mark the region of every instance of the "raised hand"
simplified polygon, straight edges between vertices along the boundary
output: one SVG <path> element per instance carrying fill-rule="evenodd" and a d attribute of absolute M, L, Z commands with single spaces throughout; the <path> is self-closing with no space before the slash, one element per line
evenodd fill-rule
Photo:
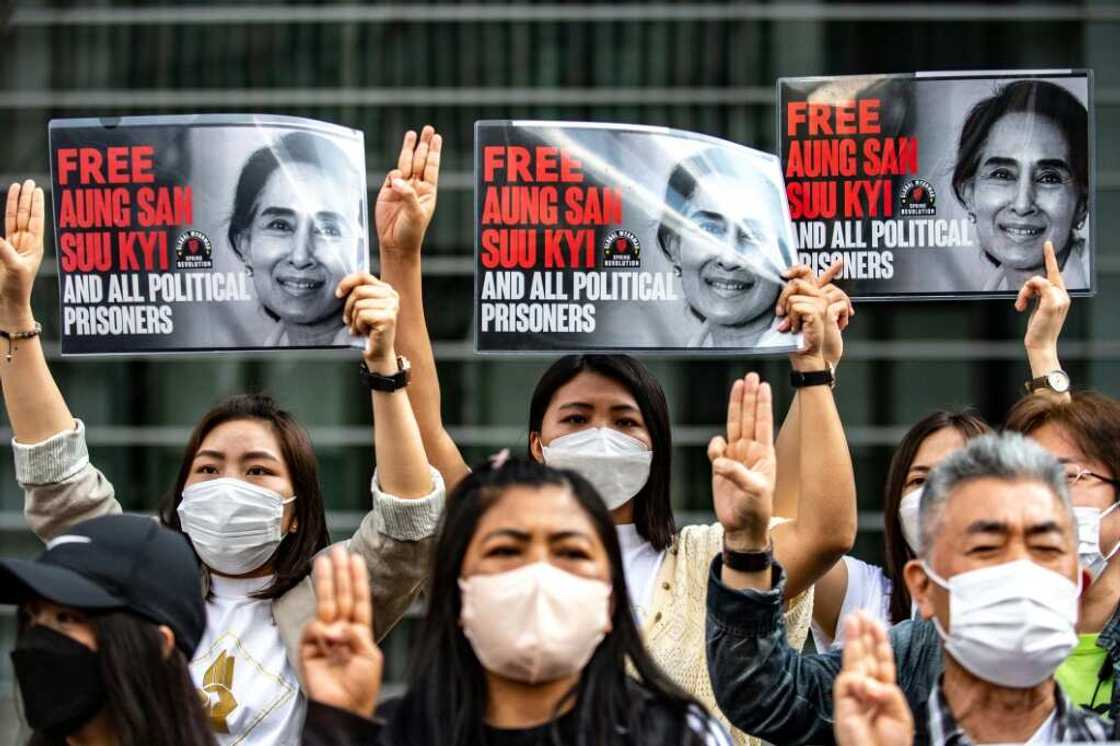
<path fill-rule="evenodd" d="M 367 272 L 357 272 L 344 277 L 336 290 L 336 296 L 346 298 L 343 310 L 343 321 L 353 335 L 369 337 L 363 356 L 370 371 L 396 373 L 395 333 L 400 304 L 397 292 L 390 286 Z M 375 366 L 388 366 L 386 371 L 375 370 Z"/>
<path fill-rule="evenodd" d="M 5 237 L 0 239 L 0 329 L 7 331 L 26 331 L 33 325 L 30 302 L 34 280 L 43 257 L 45 212 L 43 191 L 30 179 L 21 184 L 13 183 L 8 191 L 5 213 Z"/>
<path fill-rule="evenodd" d="M 834 684 L 834 733 L 838 746 L 907 746 L 913 742 L 914 730 L 913 718 L 903 694 L 896 683 L 896 671 L 888 638 L 881 625 L 860 610 L 845 619 L 845 644 L 841 671 Z"/>
<path fill-rule="evenodd" d="M 428 124 L 419 135 L 410 130 L 405 135 L 396 168 L 389 172 L 379 192 L 375 207 L 375 220 L 381 252 L 394 253 L 418 253 L 436 206 L 442 137 Z"/>
<path fill-rule="evenodd" d="M 778 327 L 779 331 L 795 333 L 801 332 L 806 347 L 790 356 L 795 361 L 821 361 L 808 367 L 823 368 L 824 348 L 826 341 L 826 320 L 830 303 L 825 291 L 813 276 L 812 269 L 803 264 L 792 268 L 785 273 L 789 279 L 779 295 L 775 311 L 776 315 L 784 318 Z M 823 277 L 830 277 L 839 271 L 834 265 Z"/>
<path fill-rule="evenodd" d="M 772 395 L 769 384 L 760 382 L 758 375 L 752 372 L 733 385 L 728 404 L 727 437 L 716 436 L 709 442 L 708 455 L 712 464 L 714 505 L 718 521 L 723 525 L 728 546 L 734 549 L 760 549 L 767 546 L 776 474 L 776 460 L 773 439 Z"/>
<path fill-rule="evenodd" d="M 304 627 L 300 645 L 301 662 L 306 690 L 310 699 L 368 718 L 373 716 L 382 679 L 383 657 L 373 639 L 369 583 L 365 562 L 357 555 L 352 555 L 340 546 L 316 558 L 313 567 L 313 576 L 317 605 L 316 617 Z"/>
<path fill-rule="evenodd" d="M 1043 247 L 1046 277 L 1034 276 L 1027 280 L 1019 292 L 1014 304 L 1015 310 L 1022 312 L 1027 309 L 1033 297 L 1038 299 L 1030 313 L 1024 340 L 1028 353 L 1053 355 L 1055 367 L 1057 362 L 1057 343 L 1070 306 L 1070 298 L 1066 290 L 1052 243 L 1046 240 Z"/>

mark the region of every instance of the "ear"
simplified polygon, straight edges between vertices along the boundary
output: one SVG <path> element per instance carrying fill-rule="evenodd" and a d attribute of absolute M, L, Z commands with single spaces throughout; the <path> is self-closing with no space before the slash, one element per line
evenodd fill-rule
<path fill-rule="evenodd" d="M 676 266 L 680 266 L 680 239 L 678 234 L 673 230 L 663 226 L 658 232 L 658 241 L 663 251 L 669 258 L 671 263 Z"/>
<path fill-rule="evenodd" d="M 903 569 L 903 577 L 912 599 L 916 606 L 922 619 L 931 619 L 934 615 L 934 607 L 929 594 L 934 584 L 927 574 L 921 560 L 914 559 L 907 562 Z"/>
<path fill-rule="evenodd" d="M 541 440 L 540 433 L 536 431 L 531 431 L 529 437 L 530 455 L 532 459 L 540 463 L 544 463 L 543 450 L 543 445 Z"/>
<path fill-rule="evenodd" d="M 160 625 L 156 628 L 162 638 L 161 647 L 162 655 L 164 659 L 168 659 L 175 649 L 175 641 L 176 643 L 175 633 L 166 625 Z"/>
<path fill-rule="evenodd" d="M 968 212 L 974 212 L 973 205 L 974 189 L 975 175 L 962 183 L 960 191 L 960 195 Z"/>

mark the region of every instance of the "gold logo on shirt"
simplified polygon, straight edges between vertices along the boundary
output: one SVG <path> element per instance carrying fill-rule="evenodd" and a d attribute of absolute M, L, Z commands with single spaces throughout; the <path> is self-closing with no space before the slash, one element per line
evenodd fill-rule
<path fill-rule="evenodd" d="M 203 675 L 203 687 L 198 690 L 204 708 L 210 720 L 212 728 L 215 732 L 226 734 L 230 733 L 227 718 L 238 705 L 232 693 L 235 663 L 235 658 L 223 651 Z"/>

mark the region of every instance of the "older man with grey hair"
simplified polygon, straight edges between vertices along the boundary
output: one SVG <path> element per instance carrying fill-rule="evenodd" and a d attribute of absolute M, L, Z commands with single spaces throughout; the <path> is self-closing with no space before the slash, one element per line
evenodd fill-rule
<path fill-rule="evenodd" d="M 922 542 L 920 557 L 906 565 L 905 580 L 922 618 L 897 625 L 886 635 L 862 618 L 850 621 L 857 644 L 851 651 L 801 656 L 786 644 L 780 611 L 784 577 L 780 565 L 751 573 L 732 569 L 718 556 L 713 562 L 708 594 L 708 658 L 713 687 L 720 707 L 736 727 L 774 743 L 909 743 L 909 735 L 890 740 L 913 727 L 913 743 L 966 745 L 987 742 L 1101 742 L 1112 736 L 1112 724 L 1069 704 L 1052 674 L 1076 643 L 1075 627 L 1081 582 L 1075 527 L 1063 470 L 1055 458 L 1017 433 L 975 438 L 932 470 L 923 492 L 920 519 Z M 758 494 L 740 508 L 751 522 L 769 517 L 770 502 Z M 886 721 L 910 710 L 914 723 Z M 884 697 L 898 705 L 892 711 Z"/>

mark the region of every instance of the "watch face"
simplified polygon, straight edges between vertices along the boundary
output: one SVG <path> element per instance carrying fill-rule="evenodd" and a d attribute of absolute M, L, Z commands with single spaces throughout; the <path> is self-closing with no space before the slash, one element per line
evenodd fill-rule
<path fill-rule="evenodd" d="M 1068 374 L 1060 369 L 1047 374 L 1047 381 L 1050 388 L 1056 392 L 1060 393 L 1064 393 L 1068 391 L 1070 387 L 1070 380 Z"/>

